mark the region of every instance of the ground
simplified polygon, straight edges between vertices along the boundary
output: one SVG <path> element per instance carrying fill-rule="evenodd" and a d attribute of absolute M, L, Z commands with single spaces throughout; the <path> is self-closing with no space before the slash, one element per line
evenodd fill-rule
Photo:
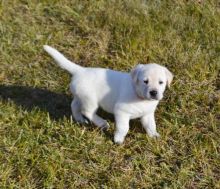
<path fill-rule="evenodd" d="M 204 1 L 180 0 L 155 1 L 139 0 L 99 0 L 95 1 L 69 0 L 1 0 L 0 5 L 0 188 L 150 188 L 170 188 L 177 189 L 220 188 L 220 78 L 220 3 L 216 0 Z M 71 117 L 70 103 L 72 98 L 69 89 L 70 75 L 58 67 L 51 58 L 42 50 L 45 43 L 58 49 L 70 59 L 81 65 L 89 67 L 100 67 L 129 72 L 136 63 L 147 63 L 154 62 L 167 66 L 174 74 L 174 79 L 170 89 L 166 90 L 165 97 L 160 103 L 156 113 L 157 127 L 161 136 L 158 140 L 149 138 L 141 127 L 139 119 L 132 121 L 130 131 L 123 145 L 113 144 L 114 120 L 112 116 L 102 111 L 98 114 L 107 119 L 111 126 L 109 130 L 103 132 L 91 125 L 79 125 Z"/>

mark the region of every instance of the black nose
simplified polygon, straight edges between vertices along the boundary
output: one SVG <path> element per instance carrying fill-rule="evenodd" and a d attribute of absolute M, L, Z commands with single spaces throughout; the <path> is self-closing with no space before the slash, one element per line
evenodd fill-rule
<path fill-rule="evenodd" d="M 157 93 L 157 91 L 156 90 L 152 90 L 151 92 L 150 90 L 150 94 L 152 97 L 156 97 Z"/>

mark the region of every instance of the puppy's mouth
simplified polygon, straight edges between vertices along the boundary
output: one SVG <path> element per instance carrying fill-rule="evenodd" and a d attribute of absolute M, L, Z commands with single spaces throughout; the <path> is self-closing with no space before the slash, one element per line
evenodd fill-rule
<path fill-rule="evenodd" d="M 146 99 L 148 100 L 155 101 L 162 100 L 157 97 L 148 97 Z"/>
<path fill-rule="evenodd" d="M 149 99 L 154 100 L 161 100 L 157 97 L 152 97 Z"/>

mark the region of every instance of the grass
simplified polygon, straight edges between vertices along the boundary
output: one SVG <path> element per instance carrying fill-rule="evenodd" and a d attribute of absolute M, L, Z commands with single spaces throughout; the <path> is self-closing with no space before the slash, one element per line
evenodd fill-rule
<path fill-rule="evenodd" d="M 185 188 L 189 189 L 208 188 L 220 188 L 220 78 L 220 5 L 217 0 L 201 1 L 178 1 L 112 0 L 87 1 L 73 0 L 44 0 L 40 1 L 32 0 L 1 0 L 0 5 L 0 125 L 0 188 L 156 188 Z M 151 139 L 145 134 L 138 120 L 132 121 L 130 131 L 123 145 L 119 146 L 112 142 L 114 127 L 114 118 L 103 112 L 99 113 L 107 119 L 111 126 L 110 131 L 102 132 L 93 126 L 79 125 L 72 120 L 70 108 L 71 96 L 69 89 L 70 76 L 54 64 L 52 59 L 42 50 L 43 44 L 48 44 L 62 51 L 67 57 L 84 66 L 111 68 L 117 70 L 128 71 L 139 62 L 145 63 L 156 62 L 166 66 L 174 73 L 175 77 L 172 86 L 166 93 L 156 112 L 157 125 L 161 138 L 157 140 Z"/>

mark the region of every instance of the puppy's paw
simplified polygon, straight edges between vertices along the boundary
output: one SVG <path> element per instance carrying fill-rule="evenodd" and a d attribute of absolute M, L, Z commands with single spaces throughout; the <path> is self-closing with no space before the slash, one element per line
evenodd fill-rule
<path fill-rule="evenodd" d="M 157 132 L 152 132 L 148 133 L 149 137 L 154 138 L 159 138 L 160 136 L 161 135 Z"/>
<path fill-rule="evenodd" d="M 115 143 L 120 145 L 121 144 L 124 142 L 124 137 L 119 136 L 121 135 L 115 134 L 114 137 L 114 141 Z"/>
<path fill-rule="evenodd" d="M 110 126 L 107 121 L 103 121 L 105 122 L 100 126 L 101 130 L 107 130 Z"/>
<path fill-rule="evenodd" d="M 80 116 L 76 118 L 75 117 L 76 122 L 80 123 L 81 124 L 90 124 L 90 123 L 89 119 L 84 116 Z"/>

